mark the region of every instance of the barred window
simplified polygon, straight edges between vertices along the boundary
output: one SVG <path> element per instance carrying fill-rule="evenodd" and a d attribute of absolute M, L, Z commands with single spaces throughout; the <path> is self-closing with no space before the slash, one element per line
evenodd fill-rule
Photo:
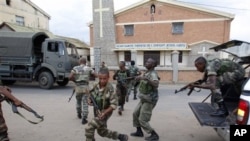
<path fill-rule="evenodd" d="M 124 25 L 124 35 L 126 36 L 130 36 L 134 35 L 134 25 Z"/>
<path fill-rule="evenodd" d="M 125 51 L 124 54 L 124 58 L 126 65 L 129 65 L 131 60 L 131 52 L 129 51 Z"/>
<path fill-rule="evenodd" d="M 16 23 L 19 25 L 24 26 L 25 25 L 24 21 L 24 17 L 20 16 L 17 16 L 16 14 Z"/>
<path fill-rule="evenodd" d="M 174 22 L 176 23 L 172 23 L 172 34 L 183 34 L 184 30 L 183 25 L 185 24 L 182 22 Z"/>

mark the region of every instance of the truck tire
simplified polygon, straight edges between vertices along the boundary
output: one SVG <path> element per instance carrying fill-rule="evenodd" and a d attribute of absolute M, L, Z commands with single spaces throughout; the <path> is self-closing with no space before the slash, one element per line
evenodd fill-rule
<path fill-rule="evenodd" d="M 39 85 L 40 87 L 44 89 L 48 89 L 52 88 L 54 81 L 52 74 L 49 72 L 43 72 L 39 74 L 39 79 L 38 77 Z"/>
<path fill-rule="evenodd" d="M 60 86 L 66 86 L 68 84 L 69 80 L 67 79 L 62 80 L 64 81 L 57 81 L 57 84 Z"/>

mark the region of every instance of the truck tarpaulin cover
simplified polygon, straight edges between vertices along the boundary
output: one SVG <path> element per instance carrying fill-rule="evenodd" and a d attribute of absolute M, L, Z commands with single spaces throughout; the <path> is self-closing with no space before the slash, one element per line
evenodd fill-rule
<path fill-rule="evenodd" d="M 0 56 L 13 56 L 19 57 L 17 56 L 29 57 L 33 55 L 34 50 L 39 50 L 41 53 L 42 43 L 47 37 L 48 39 L 48 35 L 43 32 L 0 32 Z"/>

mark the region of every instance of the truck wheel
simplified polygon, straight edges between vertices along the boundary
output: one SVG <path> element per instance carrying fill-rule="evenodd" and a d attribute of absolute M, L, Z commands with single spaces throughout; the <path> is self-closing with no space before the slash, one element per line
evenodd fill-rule
<path fill-rule="evenodd" d="M 1 80 L 2 84 L 5 85 L 12 85 L 17 81 L 15 80 Z"/>
<path fill-rule="evenodd" d="M 52 88 L 54 81 L 54 80 L 51 73 L 49 72 L 44 72 L 40 73 L 38 80 L 39 82 L 39 86 L 44 89 L 48 89 Z"/>
<path fill-rule="evenodd" d="M 60 86 L 66 86 L 68 84 L 69 80 L 67 79 L 62 80 L 64 81 L 57 81 L 57 84 Z"/>

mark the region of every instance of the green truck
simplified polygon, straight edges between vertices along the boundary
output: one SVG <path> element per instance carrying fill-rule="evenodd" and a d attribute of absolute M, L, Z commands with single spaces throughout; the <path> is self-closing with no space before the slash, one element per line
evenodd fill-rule
<path fill-rule="evenodd" d="M 78 64 L 79 55 L 78 55 L 76 47 L 72 44 L 63 39 L 51 39 L 46 33 L 42 32 L 5 32 L 1 31 L 0 34 L 0 79 L 3 85 L 11 85 L 18 81 L 23 81 L 28 82 L 37 81 L 40 87 L 44 89 L 51 89 L 56 82 L 60 86 L 66 86 L 69 81 L 68 77 L 72 68 Z"/>

